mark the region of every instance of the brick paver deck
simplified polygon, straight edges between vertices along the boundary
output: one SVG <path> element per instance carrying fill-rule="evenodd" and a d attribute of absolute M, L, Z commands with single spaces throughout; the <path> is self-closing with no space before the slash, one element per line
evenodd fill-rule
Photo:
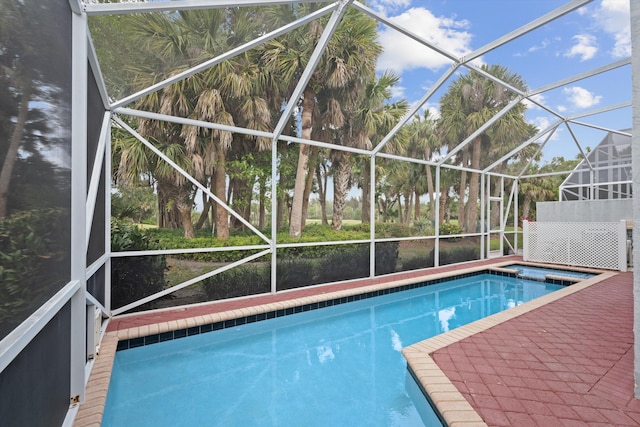
<path fill-rule="evenodd" d="M 633 398 L 633 277 L 631 273 L 621 273 L 613 277 L 469 337 L 436 351 L 432 355 L 435 362 L 487 424 L 493 426 L 640 426 L 640 401 Z"/>

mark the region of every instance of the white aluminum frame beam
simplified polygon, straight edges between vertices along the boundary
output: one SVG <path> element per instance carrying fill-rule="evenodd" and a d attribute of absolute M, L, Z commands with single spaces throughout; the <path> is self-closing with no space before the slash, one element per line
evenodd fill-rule
<path fill-rule="evenodd" d="M 110 110 L 110 100 L 108 95 L 108 91 L 106 86 L 94 45 L 92 40 L 90 34 L 87 34 L 88 42 L 88 58 L 91 70 L 97 84 L 100 95 L 102 100 L 103 106 L 106 110 Z"/>
<path fill-rule="evenodd" d="M 396 24 L 386 17 L 376 12 L 359 2 L 354 2 L 352 6 L 357 9 L 375 19 L 379 22 L 382 23 L 404 35 L 440 54 L 451 61 L 452 61 L 452 65 L 456 66 L 460 64 L 460 58 L 452 53 L 433 44 L 423 37 L 412 32 L 403 27 Z"/>
<path fill-rule="evenodd" d="M 102 165 L 105 155 L 106 143 L 110 129 L 110 112 L 105 112 L 102 125 L 96 152 L 96 156 L 93 163 L 92 174 L 88 191 L 85 210 L 86 210 L 86 248 L 88 248 L 96 203 L 99 190 L 100 179 L 104 171 L 103 170 Z"/>
<path fill-rule="evenodd" d="M 226 8 L 262 6 L 305 3 L 319 3 L 326 2 L 326 0 L 182 0 L 178 1 L 165 1 L 122 3 L 94 3 L 84 4 L 84 10 L 89 16 L 111 14 L 121 14 L 151 12 L 167 12 L 179 10 Z"/>

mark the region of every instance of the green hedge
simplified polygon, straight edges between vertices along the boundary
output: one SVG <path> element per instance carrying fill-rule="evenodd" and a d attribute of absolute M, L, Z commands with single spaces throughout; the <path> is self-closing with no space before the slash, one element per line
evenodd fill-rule
<path fill-rule="evenodd" d="M 323 256 L 319 257 L 307 257 L 299 256 L 278 258 L 276 280 L 278 290 L 290 289 L 312 285 L 366 277 L 369 277 L 369 245 L 365 244 L 358 245 L 343 245 L 335 247 L 328 247 Z M 204 289 L 210 299 L 228 298 L 270 291 L 270 269 L 264 262 L 258 265 L 252 264 L 246 264 L 204 280 Z M 377 245 L 376 258 L 376 275 L 388 274 L 395 271 L 398 254 L 398 242 L 386 242 Z"/>

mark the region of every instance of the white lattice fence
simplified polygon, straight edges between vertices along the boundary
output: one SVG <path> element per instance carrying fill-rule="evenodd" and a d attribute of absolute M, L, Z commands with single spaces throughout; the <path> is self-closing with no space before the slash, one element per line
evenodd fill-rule
<path fill-rule="evenodd" d="M 542 222 L 525 222 L 523 224 L 523 260 L 532 261 L 626 271 L 627 266 L 626 251 L 626 221 L 615 222 L 595 223 L 580 222 L 576 223 Z"/>

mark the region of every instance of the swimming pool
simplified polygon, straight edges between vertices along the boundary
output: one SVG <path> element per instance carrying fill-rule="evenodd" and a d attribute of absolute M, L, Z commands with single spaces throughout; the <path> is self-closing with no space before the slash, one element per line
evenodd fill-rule
<path fill-rule="evenodd" d="M 535 266 L 519 264 L 514 264 L 512 265 L 506 265 L 502 268 L 517 270 L 519 275 L 529 278 L 532 278 L 541 280 L 545 280 L 546 275 L 553 275 L 571 278 L 582 279 L 589 279 L 597 274 L 571 270 L 556 268 Z"/>
<path fill-rule="evenodd" d="M 425 409 L 424 396 L 415 397 L 401 349 L 414 343 L 558 289 L 558 285 L 486 274 L 479 274 L 442 283 L 253 323 L 116 352 L 102 426 L 191 426 L 195 425 L 236 426 L 285 426 L 294 425 L 317 426 L 425 426 L 438 422 L 435 414 Z"/>

